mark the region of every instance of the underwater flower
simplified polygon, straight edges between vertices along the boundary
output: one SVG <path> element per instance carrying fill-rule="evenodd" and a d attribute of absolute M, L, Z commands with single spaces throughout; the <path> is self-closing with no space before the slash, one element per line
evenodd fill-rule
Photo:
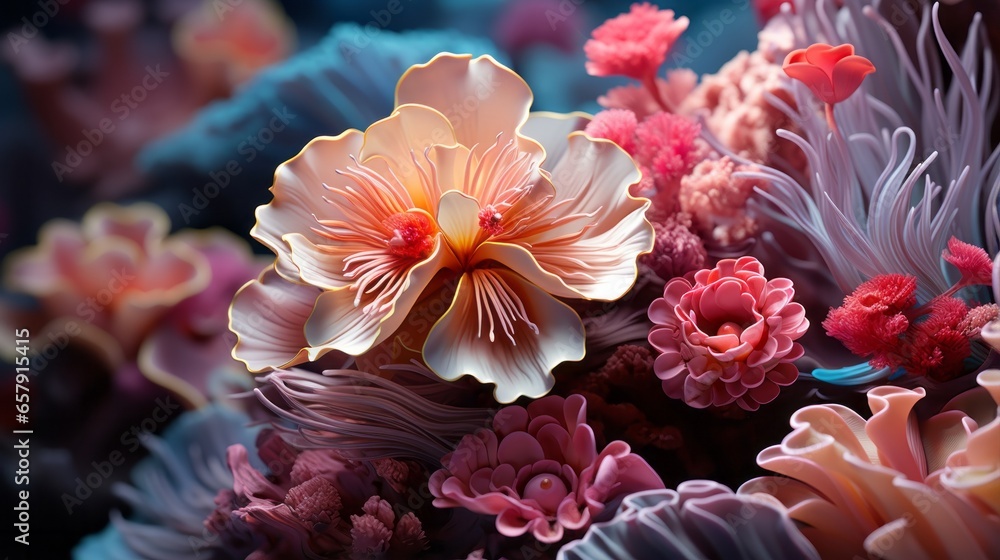
<path fill-rule="evenodd" d="M 12 255 L 5 279 L 10 289 L 35 296 L 45 312 L 33 314 L 54 337 L 61 331 L 71 334 L 74 346 L 94 348 L 101 364 L 122 380 L 125 372 L 136 370 L 151 381 L 170 390 L 192 407 L 204 406 L 212 395 L 225 391 L 215 384 L 227 378 L 250 381 L 244 366 L 231 357 L 232 336 L 227 327 L 228 304 L 238 288 L 258 275 L 266 263 L 254 256 L 247 243 L 224 229 L 184 230 L 168 236 L 170 222 L 163 209 L 145 203 L 126 206 L 99 204 L 86 213 L 80 224 L 62 220 L 52 221 L 41 230 L 39 244 Z M 74 324 L 79 332 L 64 331 Z"/>
<path fill-rule="evenodd" d="M 430 491 L 435 496 L 434 505 L 440 508 L 463 508 L 478 513 L 496 516 L 496 527 L 503 536 L 513 537 L 529 533 L 542 542 L 552 543 L 562 540 L 568 531 L 580 531 L 612 511 L 623 497 L 633 492 L 663 488 L 662 481 L 643 459 L 631 453 L 628 445 L 620 441 L 612 442 L 598 454 L 593 430 L 586 424 L 586 401 L 580 394 L 568 397 L 548 396 L 531 403 L 526 407 L 508 405 L 497 413 L 490 427 L 465 436 L 456 449 L 441 460 L 443 467 L 430 477 Z"/>
<path fill-rule="evenodd" d="M 5 281 L 9 289 L 37 297 L 49 318 L 74 317 L 107 333 L 111 337 L 95 335 L 94 343 L 101 346 L 114 345 L 106 351 L 108 356 L 134 356 L 143 338 L 174 305 L 204 289 L 210 282 L 211 271 L 206 258 L 182 240 L 168 235 L 170 224 L 168 217 L 159 207 L 144 203 L 122 206 L 104 203 L 95 206 L 85 214 L 80 224 L 64 220 L 54 220 L 45 225 L 39 235 L 39 244 L 10 255 Z"/>
<path fill-rule="evenodd" d="M 554 383 L 550 370 L 562 362 L 584 357 L 583 325 L 575 312 L 555 297 L 614 300 L 626 293 L 636 279 L 636 257 L 651 249 L 653 232 L 644 215 L 649 202 L 627 194 L 640 175 L 630 157 L 611 141 L 595 140 L 567 126 L 575 121 L 544 115 L 527 119 L 532 93 L 517 75 L 488 57 L 443 54 L 406 72 L 397 86 L 396 112 L 362 132 L 351 129 L 336 137 L 318 137 L 276 171 L 273 202 L 259 208 L 252 235 L 277 254 L 274 270 L 244 287 L 233 302 L 230 327 L 240 337 L 233 354 L 255 371 L 313 360 L 332 350 L 360 356 L 399 330 L 421 297 L 437 294 L 451 305 L 427 333 L 419 333 L 426 364 L 443 379 L 454 380 L 465 375 L 496 385 L 495 396 L 501 402 L 544 395 Z M 250 326 L 256 308 L 270 305 L 275 309 Z"/>
<path fill-rule="evenodd" d="M 660 354 L 653 365 L 666 394 L 697 408 L 726 406 L 734 402 L 745 410 L 754 410 L 777 397 L 781 386 L 791 385 L 798 376 L 798 369 L 791 363 L 803 355 L 803 347 L 794 341 L 806 333 L 809 325 L 803 306 L 792 301 L 794 290 L 791 281 L 783 278 L 766 279 L 762 265 L 752 257 L 720 260 L 715 268 L 699 270 L 694 276 L 694 283 L 685 278 L 675 278 L 666 284 L 663 297 L 655 300 L 649 308 L 649 316 L 654 325 L 649 334 L 649 342 Z"/>
<path fill-rule="evenodd" d="M 817 42 L 805 49 L 796 49 L 788 54 L 783 63 L 783 69 L 788 76 L 803 83 L 823 102 L 831 105 L 841 102 L 853 94 L 860 86 L 866 75 L 875 72 L 875 66 L 867 59 L 854 53 L 854 46 L 850 44 L 843 44 L 835 47 Z"/>
<path fill-rule="evenodd" d="M 858 555 L 890 559 L 954 557 L 986 559 L 1000 548 L 1000 425 L 996 410 L 1000 400 L 1000 370 L 987 370 L 978 375 L 979 388 L 962 394 L 947 405 L 941 413 L 923 421 L 914 410 L 926 392 L 882 385 L 867 392 L 873 415 L 867 420 L 844 406 L 833 404 L 804 407 L 791 417 L 792 432 L 778 445 L 763 450 L 758 457 L 758 464 L 783 476 L 753 479 L 739 488 L 739 494 L 772 494 L 788 507 L 789 513 L 823 557 L 851 557 Z"/>
<path fill-rule="evenodd" d="M 665 60 L 667 54 L 689 25 L 688 17 L 674 18 L 673 10 L 662 10 L 648 3 L 632 4 L 629 12 L 608 20 L 594 30 L 591 39 L 583 46 L 588 59 L 586 67 L 588 73 L 595 76 L 621 75 L 641 80 L 651 79 Z"/>
<path fill-rule="evenodd" d="M 294 25 L 283 12 L 280 5 L 270 0 L 244 0 L 238 3 L 221 5 L 206 0 L 185 14 L 173 27 L 172 34 L 174 49 L 187 66 L 195 85 L 208 95 L 225 96 L 238 86 L 251 78 L 261 69 L 284 59 L 294 50 L 295 36 Z"/>
<path fill-rule="evenodd" d="M 818 559 L 819 555 L 789 517 L 784 507 L 774 499 L 734 494 L 728 487 L 709 480 L 688 480 L 673 489 L 643 491 L 627 496 L 612 520 L 592 525 L 585 536 L 562 547 L 557 560 L 641 560 L 649 558 L 704 558 L 781 559 Z"/>

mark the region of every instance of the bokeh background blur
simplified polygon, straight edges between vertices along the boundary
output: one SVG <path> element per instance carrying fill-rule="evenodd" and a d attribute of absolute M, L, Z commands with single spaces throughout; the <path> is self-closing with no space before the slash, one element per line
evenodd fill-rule
<path fill-rule="evenodd" d="M 160 433 L 204 395 L 216 396 L 246 388 L 252 377 L 227 356 L 232 340 L 225 330 L 226 310 L 235 290 L 262 267 L 249 253 L 268 254 L 249 237 L 256 206 L 267 203 L 275 166 L 295 155 L 311 138 L 364 127 L 392 112 L 395 83 L 405 69 L 444 51 L 492 55 L 522 76 L 535 93 L 535 110 L 596 112 L 598 97 L 622 81 L 587 76 L 582 46 L 596 25 L 628 9 L 629 0 L 5 0 L 0 27 L 0 255 L 5 283 L 0 299 L 0 356 L 6 362 L 0 375 L 0 507 L 4 537 L 0 550 L 19 558 L 12 544 L 17 456 L 12 429 L 30 428 L 31 558 L 66 558 L 82 536 L 102 530 L 112 509 L 125 507 L 110 491 L 114 483 L 129 480 L 134 465 L 149 454 L 145 435 Z M 149 321 L 141 335 L 118 325 L 124 336 L 167 339 L 168 355 L 158 355 L 155 348 L 92 336 L 87 329 L 104 310 L 100 303 L 69 313 L 84 330 L 71 333 L 31 296 L 33 277 L 12 270 L 11 253 L 38 244 L 43 225 L 62 218 L 77 223 L 101 203 L 151 203 L 136 217 L 118 216 L 102 206 L 82 228 L 118 227 L 132 220 L 173 231 L 220 228 L 193 241 L 213 270 L 211 285 Z M 758 7 L 778 2 L 742 0 L 661 0 L 653 3 L 690 18 L 691 24 L 667 64 L 713 73 L 739 51 L 757 46 Z M 30 328 L 34 350 L 47 353 L 31 359 L 30 422 L 20 426 L 15 419 L 14 328 Z M 971 1 L 942 13 L 946 25 L 965 30 L 973 10 L 980 9 L 996 46 L 1000 1 Z M 236 372 L 214 384 L 177 381 L 177 370 Z M 761 442 L 731 442 L 750 465 Z M 741 465 L 716 477 L 732 485 L 746 478 Z M 91 257 L 85 245 L 76 256 L 70 243 L 62 263 Z M 150 380 L 150 362 L 167 372 L 156 384 Z M 62 278 L 75 278 L 69 269 L 37 271 Z"/>
<path fill-rule="evenodd" d="M 367 125 L 392 111 L 394 85 L 404 69 L 441 51 L 486 53 L 511 66 L 532 86 L 537 110 L 597 110 L 596 98 L 616 83 L 586 75 L 582 46 L 595 25 L 628 9 L 629 2 L 586 0 L 363 0 L 11 0 L 3 3 L 0 75 L 0 255 L 9 281 L 11 252 L 38 244 L 41 226 L 59 217 L 77 222 L 99 202 L 152 202 L 168 215 L 172 229 L 221 227 L 248 241 L 255 207 L 268 201 L 273 170 L 313 138 Z M 45 324 L 49 317 L 23 289 L 12 289 L 8 280 L 2 299 L 4 327 L 31 328 L 33 349 L 50 354 L 32 361 L 30 423 L 17 426 L 14 412 L 13 333 L 1 336 L 6 367 L 0 375 L 2 484 L 3 548 L 15 557 L 24 552 L 13 545 L 16 464 L 11 429 L 30 428 L 30 551 L 33 558 L 66 558 L 80 538 L 107 525 L 111 509 L 124 507 L 109 491 L 116 482 L 127 481 L 132 467 L 150 452 L 141 444 L 147 433 L 160 433 L 191 403 L 138 375 L 122 373 L 133 361 L 108 359 L 86 339 Z M 700 73 L 713 71 L 741 49 L 753 49 L 758 28 L 753 9 L 743 0 L 658 1 L 695 21 L 732 7 L 737 20 L 704 44 L 689 50 L 685 65 Z M 223 319 L 231 292 L 247 278 L 237 277 L 202 303 Z M 195 358 L 177 352 L 178 367 Z M 264 248 L 251 242 L 254 251 L 263 255 Z"/>

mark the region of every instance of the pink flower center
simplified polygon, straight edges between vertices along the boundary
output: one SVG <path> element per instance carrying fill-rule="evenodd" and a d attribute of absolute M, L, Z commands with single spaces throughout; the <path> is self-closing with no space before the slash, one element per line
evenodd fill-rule
<path fill-rule="evenodd" d="M 568 490 L 564 482 L 557 476 L 550 474 L 543 474 L 536 476 L 529 481 L 525 488 L 523 496 L 526 499 L 535 500 L 543 510 L 549 513 L 555 513 L 559 505 L 568 494 Z"/>
<path fill-rule="evenodd" d="M 738 337 L 743 331 L 743 327 L 737 323 L 731 322 L 725 322 L 719 327 L 716 334 L 720 336 L 725 335 L 734 335 Z"/>
<path fill-rule="evenodd" d="M 488 204 L 478 213 L 480 228 L 492 235 L 498 235 L 503 232 L 502 220 L 503 216 L 493 205 Z"/>
<path fill-rule="evenodd" d="M 423 259 L 429 256 L 433 250 L 436 228 L 428 216 L 415 210 L 395 214 L 384 220 L 383 224 L 391 234 L 387 244 L 390 253 L 395 256 L 416 259 Z"/>

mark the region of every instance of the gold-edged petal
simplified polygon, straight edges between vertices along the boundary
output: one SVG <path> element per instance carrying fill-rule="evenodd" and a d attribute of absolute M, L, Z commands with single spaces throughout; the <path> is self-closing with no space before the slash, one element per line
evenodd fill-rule
<path fill-rule="evenodd" d="M 526 121 L 532 101 L 531 90 L 521 77 L 488 55 L 473 58 L 468 54 L 461 55 L 441 53 L 427 63 L 413 66 L 401 77 L 396 89 L 396 106 L 407 104 L 420 104 L 437 109 L 451 122 L 459 143 L 470 148 L 479 144 L 481 149 L 492 145 L 501 133 L 505 139 L 515 138 L 517 129 Z"/>
<path fill-rule="evenodd" d="M 539 143 L 544 149 L 546 156 L 542 168 L 550 171 L 558 161 L 562 159 L 568 147 L 567 137 L 574 132 L 583 130 L 592 119 L 591 115 L 581 112 L 574 112 L 566 114 L 542 111 L 530 113 L 528 119 L 521 128 L 521 133 Z"/>
<path fill-rule="evenodd" d="M 582 360 L 585 352 L 583 323 L 573 310 L 544 291 L 511 272 L 500 269 L 476 269 L 461 277 L 454 300 L 449 308 L 431 330 L 423 347 L 423 356 L 428 367 L 445 380 L 452 381 L 469 374 L 481 382 L 496 384 L 494 395 L 498 402 L 509 403 L 521 396 L 536 398 L 543 396 L 553 387 L 554 379 L 551 370 L 562 362 Z M 491 304 L 481 295 L 491 290 L 495 293 L 494 304 L 501 299 L 508 299 L 514 307 L 523 307 L 523 317 L 518 318 L 493 308 L 482 307 Z M 501 315 L 508 317 L 510 330 L 504 332 Z"/>
<path fill-rule="evenodd" d="M 276 170 L 271 191 L 274 197 L 270 203 L 258 207 L 256 213 L 257 221 L 250 234 L 277 255 L 276 270 L 284 279 L 294 282 L 299 281 L 296 267 L 292 262 L 289 245 L 282 239 L 286 234 L 298 233 L 314 244 L 320 244 L 322 238 L 313 229 L 317 219 L 344 219 L 336 213 L 336 207 L 324 201 L 328 193 L 325 184 L 335 187 L 355 184 L 352 180 L 337 173 L 336 169 L 352 165 L 351 156 L 357 156 L 363 143 L 363 134 L 357 130 L 351 129 L 335 137 L 319 137 L 309 142 L 296 156 L 280 165 Z"/>
<path fill-rule="evenodd" d="M 321 292 L 315 287 L 288 282 L 271 267 L 262 273 L 258 279 L 248 282 L 236 294 L 229 310 L 229 328 L 236 336 L 236 343 L 232 353 L 234 358 L 244 363 L 250 371 L 257 372 L 299 364 L 309 359 L 309 350 L 304 331 L 304 327 Z"/>
<path fill-rule="evenodd" d="M 477 244 L 481 234 L 479 219 L 480 206 L 477 200 L 463 193 L 456 191 L 450 191 L 441 196 L 437 212 L 438 226 L 453 251 L 459 255 L 470 255 Z"/>
<path fill-rule="evenodd" d="M 435 109 L 421 105 L 407 104 L 396 108 L 392 115 L 373 124 L 366 130 L 360 156 L 361 161 L 373 166 L 385 176 L 389 170 L 400 180 L 408 192 L 415 207 L 431 211 L 441 194 L 436 181 L 430 180 L 434 171 L 425 163 L 424 154 L 427 149 L 437 145 L 454 146 L 456 142 L 455 131 L 446 117 Z M 379 158 L 385 163 L 385 167 L 376 167 L 371 158 Z"/>
<path fill-rule="evenodd" d="M 353 356 L 362 354 L 389 337 L 405 319 L 410 310 L 440 270 L 451 262 L 452 256 L 439 240 L 428 258 L 405 270 L 398 272 L 399 278 L 388 280 L 389 286 L 399 282 L 398 288 L 392 288 L 393 298 L 381 305 L 374 301 L 378 294 L 364 293 L 360 297 L 352 287 L 323 292 L 316 300 L 314 308 L 305 325 L 305 336 L 311 349 L 308 353 L 309 360 L 313 361 L 323 354 L 320 350 L 334 349 Z"/>
<path fill-rule="evenodd" d="M 593 139 L 575 131 L 568 138 L 564 155 L 550 171 L 556 195 L 546 210 L 532 219 L 531 225 L 514 239 L 504 239 L 505 244 L 519 245 L 523 252 L 500 245 L 484 247 L 482 257 L 499 260 L 534 282 L 549 287 L 558 278 L 566 288 L 587 299 L 614 300 L 625 294 L 634 283 L 638 273 L 636 259 L 653 248 L 654 230 L 644 216 L 650 201 L 629 195 L 629 187 L 640 180 L 640 173 L 631 158 L 613 142 Z M 552 289 L 554 294 L 567 295 L 564 290 Z"/>

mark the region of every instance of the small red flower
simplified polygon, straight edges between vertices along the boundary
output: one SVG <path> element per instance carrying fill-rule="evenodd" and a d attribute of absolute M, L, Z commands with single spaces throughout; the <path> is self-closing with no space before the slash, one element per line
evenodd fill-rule
<path fill-rule="evenodd" d="M 949 241 L 947 250 L 943 251 L 942 258 L 957 268 L 962 276 L 961 284 L 972 285 L 991 284 L 993 263 L 984 249 L 961 241 L 953 236 Z"/>
<path fill-rule="evenodd" d="M 854 45 L 846 44 L 834 47 L 826 44 L 816 43 L 805 49 L 798 49 L 789 53 L 783 64 L 783 69 L 788 76 L 804 83 L 821 100 L 828 104 L 836 104 L 850 97 L 858 88 L 866 75 L 875 72 L 875 66 L 867 59 L 854 53 Z"/>

